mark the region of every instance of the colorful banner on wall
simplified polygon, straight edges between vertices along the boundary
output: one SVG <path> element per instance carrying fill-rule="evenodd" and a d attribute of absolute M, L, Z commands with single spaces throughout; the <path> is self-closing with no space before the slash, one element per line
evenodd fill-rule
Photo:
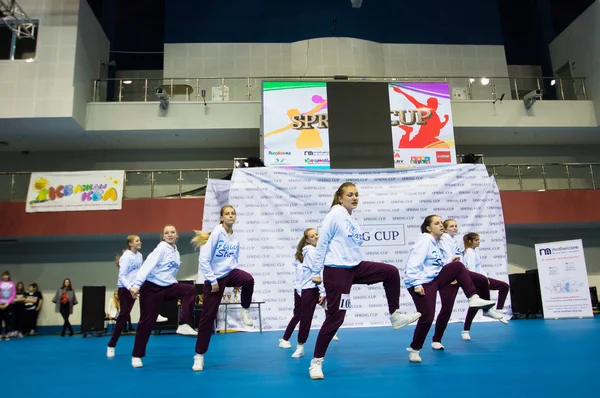
<path fill-rule="evenodd" d="M 394 162 L 396 168 L 457 164 L 451 108 L 450 88 L 448 83 L 420 83 L 389 83 L 389 90 Z"/>
<path fill-rule="evenodd" d="M 263 145 L 264 151 L 263 160 L 266 167 L 308 168 L 313 169 L 329 169 L 330 159 L 327 108 L 327 91 L 325 82 L 263 82 Z"/>
<path fill-rule="evenodd" d="M 122 206 L 124 175 L 124 171 L 81 171 L 77 172 L 40 172 L 32 173 L 28 190 L 26 206 L 26 213 L 42 212 L 86 211 L 93 210 L 120 210 Z"/>
<path fill-rule="evenodd" d="M 329 210 L 334 192 L 345 181 L 355 181 L 360 193 L 360 204 L 353 214 L 361 225 L 364 243 L 361 250 L 365 260 L 378 261 L 395 265 L 402 275 L 409 252 L 420 231 L 420 224 L 427 215 L 434 214 L 457 220 L 460 230 L 465 232 L 476 231 L 483 237 L 479 251 L 485 271 L 493 278 L 508 281 L 505 231 L 500 196 L 495 180 L 489 176 L 484 165 L 452 165 L 447 167 L 392 170 L 326 170 L 322 171 L 270 168 L 249 168 L 235 169 L 230 186 L 221 183 L 212 187 L 224 189 L 223 195 L 213 194 L 205 198 L 203 230 L 210 231 L 219 221 L 220 197 L 228 193 L 228 203 L 236 207 L 237 219 L 234 229 L 240 241 L 240 268 L 252 274 L 255 280 L 254 299 L 266 301 L 262 308 L 263 329 L 268 330 L 281 330 L 286 328 L 294 307 L 293 284 L 294 280 L 293 257 L 303 232 L 308 227 L 318 228 Z M 352 308 L 346 316 L 343 327 L 389 326 L 388 308 L 382 284 L 368 285 L 356 285 L 352 287 Z M 469 302 L 462 292 L 458 294 L 450 322 L 463 322 Z M 401 311 L 415 312 L 411 297 L 403 286 L 401 293 Z M 257 326 L 248 329 L 235 317 L 230 316 L 227 323 L 231 329 L 256 330 Z M 313 328 L 319 328 L 324 320 L 324 312 L 317 307 Z M 479 313 L 475 321 L 490 321 Z M 204 276 L 199 274 L 199 283 L 204 282 Z M 492 291 L 492 299 L 496 299 L 497 293 Z M 504 309 L 511 309 L 509 301 Z M 438 301 L 437 312 L 441 308 Z"/>
<path fill-rule="evenodd" d="M 589 285 L 582 240 L 574 240 L 536 244 L 535 247 L 544 317 L 548 319 L 593 317 Z"/>

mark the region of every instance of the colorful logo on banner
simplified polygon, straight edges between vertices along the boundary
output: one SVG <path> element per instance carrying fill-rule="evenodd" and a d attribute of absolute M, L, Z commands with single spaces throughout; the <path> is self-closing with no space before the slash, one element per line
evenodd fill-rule
<path fill-rule="evenodd" d="M 32 173 L 27 198 L 27 212 L 61 211 L 97 210 L 121 209 L 124 171 L 93 171 L 91 172 L 76 172 Z"/>
<path fill-rule="evenodd" d="M 328 169 L 330 161 L 329 154 L 329 144 L 326 82 L 263 82 L 263 91 L 264 164 L 268 167 L 273 166 L 277 167 L 323 169 Z"/>
<path fill-rule="evenodd" d="M 396 168 L 443 164 L 457 164 L 451 110 L 450 89 L 448 83 L 390 83 L 389 87 L 391 122 L 394 162 Z M 404 159 L 410 159 L 410 162 L 396 162 L 397 158 Z"/>
<path fill-rule="evenodd" d="M 263 307 L 263 328 L 267 330 L 280 330 L 285 328 L 293 311 L 293 256 L 302 233 L 308 227 L 319 228 L 329 209 L 334 192 L 345 181 L 355 181 L 361 197 L 359 208 L 353 213 L 361 228 L 363 244 L 361 250 L 365 260 L 379 261 L 395 265 L 402 273 L 411 247 L 420 232 L 420 225 L 425 215 L 434 214 L 457 220 L 461 233 L 476 231 L 483 237 L 480 253 L 486 272 L 493 278 L 508 281 L 505 232 L 500 195 L 494 179 L 490 177 L 484 165 L 452 165 L 444 167 L 379 171 L 352 170 L 336 171 L 328 170 L 315 173 L 310 170 L 294 170 L 275 168 L 258 168 L 236 169 L 230 183 L 211 184 L 211 194 L 205 197 L 203 230 L 211 230 L 219 221 L 220 198 L 227 196 L 228 203 L 235 207 L 238 215 L 234 229 L 240 241 L 240 267 L 253 275 L 255 280 L 254 299 L 266 301 Z M 343 327 L 356 327 L 389 325 L 388 309 L 382 284 L 369 286 L 357 285 L 352 288 L 352 313 L 346 316 Z M 451 320 L 455 322 L 464 320 L 468 306 L 467 298 L 461 292 L 457 298 Z M 412 300 L 406 290 L 402 287 L 401 308 L 402 312 L 415 312 Z M 317 309 L 312 327 L 319 328 L 324 318 L 323 311 Z M 231 317 L 227 320 L 231 328 L 250 330 Z M 476 321 L 487 320 L 478 315 Z M 199 281 L 203 283 L 204 277 L 199 274 Z M 214 189 L 224 189 L 223 195 Z"/>

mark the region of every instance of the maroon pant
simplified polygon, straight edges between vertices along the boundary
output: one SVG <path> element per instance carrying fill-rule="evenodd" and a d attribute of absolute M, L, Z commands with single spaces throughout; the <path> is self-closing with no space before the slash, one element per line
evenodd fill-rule
<path fill-rule="evenodd" d="M 457 294 L 459 288 L 458 284 L 450 284 L 440 289 L 439 291 L 441 302 L 441 309 L 436 320 L 435 331 L 433 338 L 433 342 L 441 342 L 446 328 L 450 319 Z M 471 271 L 467 271 L 472 280 L 476 290 L 476 292 L 482 299 L 490 299 L 490 288 L 487 277 Z M 472 311 L 477 312 L 477 309 L 469 309 L 468 312 Z"/>
<path fill-rule="evenodd" d="M 320 296 L 318 288 L 311 288 L 309 289 L 303 289 L 301 297 L 294 291 L 295 298 L 294 315 L 287 327 L 283 337 L 284 340 L 289 341 L 295 327 L 299 321 L 300 325 L 298 336 L 298 344 L 305 344 L 309 335 L 315 310 Z"/>
<path fill-rule="evenodd" d="M 302 308 L 301 297 L 294 288 L 294 303 L 293 316 L 290 320 L 286 329 L 283 336 L 283 340 L 289 341 L 292 335 L 295 328 L 301 320 L 302 314 Z"/>
<path fill-rule="evenodd" d="M 315 359 L 324 357 L 329 344 L 339 328 L 343 323 L 346 311 L 339 308 L 342 294 L 349 294 L 353 284 L 372 284 L 383 282 L 384 288 L 388 303 L 389 313 L 393 314 L 399 307 L 400 295 L 400 278 L 398 269 L 392 265 L 374 262 L 362 261 L 354 268 L 339 268 L 324 266 L 323 279 L 327 296 L 327 307 L 326 318 L 319 332 L 316 343 L 314 353 Z"/>
<path fill-rule="evenodd" d="M 135 302 L 135 300 L 132 296 L 130 291 L 126 288 L 118 288 L 118 295 L 120 306 L 119 314 L 116 321 L 111 338 L 108 344 L 108 347 L 115 347 L 122 332 L 125 328 L 129 319 L 130 319 L 130 314 Z"/>
<path fill-rule="evenodd" d="M 498 299 L 496 309 L 503 309 L 503 307 L 509 291 L 509 285 L 505 282 L 490 278 L 485 278 L 489 281 L 488 284 L 488 299 L 490 290 L 495 290 L 499 291 Z M 463 330 L 469 331 L 473 320 L 476 315 L 478 310 L 474 308 L 470 308 L 467 313 L 465 321 Z"/>
<path fill-rule="evenodd" d="M 422 314 L 418 321 L 410 347 L 415 350 L 420 350 L 423 346 L 424 342 L 433 322 L 435 311 L 437 292 L 456 279 L 458 286 L 462 288 L 466 296 L 470 297 L 477 293 L 472 280 L 468 272 L 463 264 L 459 262 L 452 262 L 443 267 L 437 277 L 430 282 L 422 285 L 424 291 L 424 295 L 420 295 L 414 291 L 414 287 L 409 288 L 408 291 L 412 298 L 418 312 Z"/>
<path fill-rule="evenodd" d="M 140 288 L 140 319 L 136 333 L 132 357 L 143 358 L 146 353 L 146 347 L 151 333 L 154 328 L 163 301 L 168 301 L 181 299 L 181 315 L 179 324 L 191 324 L 194 307 L 196 292 L 194 285 L 177 283 L 167 286 L 160 286 L 146 280 Z"/>
<path fill-rule="evenodd" d="M 199 321 L 196 348 L 196 353 L 203 354 L 207 352 L 209 345 L 214 321 L 217 315 L 224 291 L 226 287 L 241 287 L 241 306 L 246 309 L 250 307 L 254 288 L 254 278 L 248 273 L 239 269 L 234 269 L 226 276 L 218 280 L 219 288 L 218 292 L 212 292 L 212 287 L 210 282 L 206 280 L 203 287 L 203 309 L 201 317 Z"/>

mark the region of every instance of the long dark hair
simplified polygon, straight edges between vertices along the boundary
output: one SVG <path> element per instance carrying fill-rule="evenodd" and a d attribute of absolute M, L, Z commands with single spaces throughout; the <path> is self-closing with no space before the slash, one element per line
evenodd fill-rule
<path fill-rule="evenodd" d="M 61 288 L 61 289 L 69 291 L 71 291 L 73 290 L 72 285 L 72 283 L 70 279 L 69 278 L 65 278 L 63 281 Z M 68 280 L 69 282 L 69 287 L 65 286 L 65 282 Z"/>
<path fill-rule="evenodd" d="M 24 283 L 19 281 L 16 285 L 16 293 L 19 294 L 25 294 Z"/>
<path fill-rule="evenodd" d="M 304 232 L 302 237 L 297 246 L 297 251 L 296 249 L 295 257 L 298 261 L 303 262 L 304 259 L 303 250 L 304 247 L 307 246 L 308 235 L 309 231 L 314 230 L 314 228 L 307 228 Z"/>
<path fill-rule="evenodd" d="M 424 220 L 421 226 L 421 232 L 424 233 L 428 233 L 430 232 L 426 229 L 431 225 L 433 217 L 439 217 L 436 215 L 428 215 Z"/>

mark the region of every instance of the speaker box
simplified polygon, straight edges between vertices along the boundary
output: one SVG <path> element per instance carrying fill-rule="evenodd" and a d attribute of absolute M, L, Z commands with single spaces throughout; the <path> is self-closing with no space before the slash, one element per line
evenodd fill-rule
<path fill-rule="evenodd" d="M 105 309 L 105 300 L 106 286 L 84 286 L 82 290 L 82 305 L 81 309 L 82 313 L 82 318 L 81 331 L 84 338 L 89 334 L 96 334 L 100 336 L 104 334 L 105 326 L 104 327 Z"/>
<path fill-rule="evenodd" d="M 600 309 L 600 305 L 597 292 L 597 288 L 594 286 L 589 288 L 590 290 L 590 294 L 592 305 L 592 309 L 595 311 L 599 311 Z"/>
<path fill-rule="evenodd" d="M 535 274 L 529 273 L 525 273 L 521 274 L 510 274 L 509 279 L 512 308 L 512 312 L 516 315 L 520 315 L 528 317 L 534 317 L 540 313 L 538 302 L 538 294 L 536 290 L 536 278 Z"/>
<path fill-rule="evenodd" d="M 542 303 L 541 290 L 539 278 L 539 270 L 537 269 L 534 269 L 530 270 L 526 270 L 526 274 L 530 274 L 534 281 L 532 282 L 535 284 L 536 300 L 536 306 L 538 313 L 543 315 L 543 307 Z"/>

